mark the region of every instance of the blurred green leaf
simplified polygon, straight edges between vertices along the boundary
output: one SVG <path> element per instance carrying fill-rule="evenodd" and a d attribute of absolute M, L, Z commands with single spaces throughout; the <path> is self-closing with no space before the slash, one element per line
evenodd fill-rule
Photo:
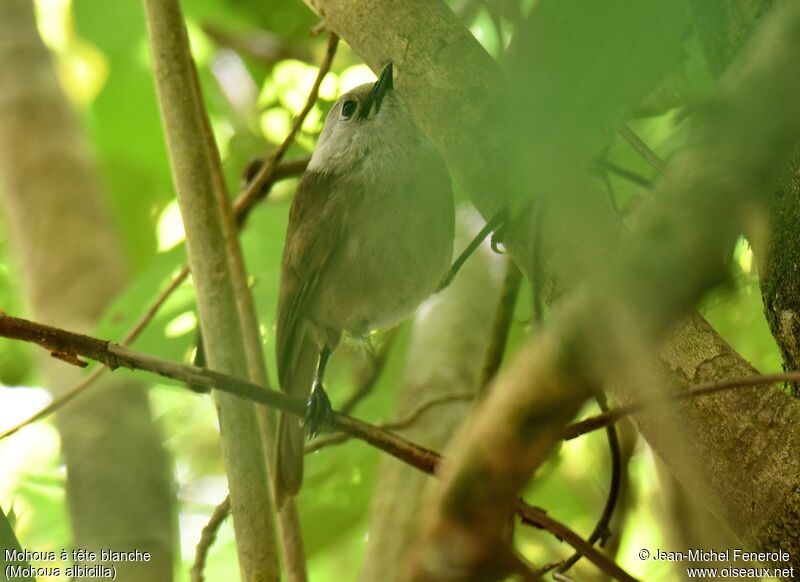
<path fill-rule="evenodd" d="M 513 49 L 512 82 L 517 89 L 517 112 L 526 120 L 522 127 L 525 139 L 536 145 L 537 150 L 569 151 L 579 160 L 589 159 L 600 151 L 614 127 L 636 103 L 649 94 L 666 73 L 678 68 L 684 56 L 683 47 L 688 27 L 685 0 L 642 2 L 635 0 L 610 0 L 603 2 L 588 0 L 540 0 L 517 37 L 521 39 Z"/>
<path fill-rule="evenodd" d="M 66 514 L 64 477 L 58 466 L 59 460 L 54 457 L 48 467 L 44 467 L 37 473 L 24 473 L 14 493 L 27 506 L 26 516 L 30 521 L 29 525 L 21 535 L 27 547 L 57 552 L 69 546 L 70 536 Z"/>
<path fill-rule="evenodd" d="M 11 525 L 1 507 L 0 509 L 0 571 L 4 577 L 7 575 L 7 567 L 11 566 L 13 567 L 17 566 L 25 568 L 29 566 L 27 561 L 6 560 L 6 550 L 12 550 L 21 551 L 21 547 L 15 535 Z M 23 577 L 14 577 L 15 580 L 27 580 L 35 582 L 35 578 L 28 576 Z"/>

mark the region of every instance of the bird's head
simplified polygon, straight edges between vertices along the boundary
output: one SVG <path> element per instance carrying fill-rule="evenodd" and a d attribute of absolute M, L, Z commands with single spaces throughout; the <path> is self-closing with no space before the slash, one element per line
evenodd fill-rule
<path fill-rule="evenodd" d="M 377 81 L 361 85 L 342 95 L 330 111 L 327 117 L 309 168 L 316 170 L 332 171 L 356 163 L 371 151 L 391 149 L 392 144 L 404 144 L 416 140 L 418 131 L 414 125 L 408 112 L 394 91 L 393 82 L 393 68 L 391 62 L 384 67 Z"/>

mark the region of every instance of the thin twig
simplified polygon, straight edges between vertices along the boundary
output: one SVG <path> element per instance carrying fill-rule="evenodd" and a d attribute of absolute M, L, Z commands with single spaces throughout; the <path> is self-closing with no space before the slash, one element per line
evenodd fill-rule
<path fill-rule="evenodd" d="M 300 417 L 304 416 L 306 405 L 304 400 L 214 371 L 181 364 L 135 351 L 115 343 L 33 322 L 0 313 L 0 336 L 38 344 L 51 352 L 92 359 L 102 363 L 112 370 L 121 367 L 146 371 L 179 381 L 183 384 L 195 384 L 211 388 L 270 406 Z M 439 454 L 388 431 L 349 416 L 333 412 L 330 428 L 345 432 L 428 474 L 435 474 L 442 460 Z M 635 580 L 564 525 L 520 501 L 514 508 L 524 522 L 546 529 L 571 545 L 605 572 L 615 572 L 614 576 L 621 580 Z"/>
<path fill-rule="evenodd" d="M 330 70 L 337 49 L 339 38 L 335 33 L 331 32 L 329 38 L 326 54 L 307 98 L 305 105 L 294 121 L 289 133 L 281 144 L 274 152 L 269 162 L 261 166 L 247 186 L 243 193 L 239 196 L 234 204 L 239 225 L 243 224 L 252 208 L 263 195 L 262 191 L 291 145 L 299 132 L 306 117 L 313 107 L 317 100 L 320 87 L 324 78 Z"/>
<path fill-rule="evenodd" d="M 600 170 L 605 170 L 646 189 L 647 190 L 651 190 L 655 187 L 652 181 L 638 173 L 623 167 L 607 159 L 603 159 L 598 164 Z"/>
<path fill-rule="evenodd" d="M 416 422 L 426 411 L 443 404 L 461 401 L 473 401 L 476 395 L 474 392 L 454 392 L 433 397 L 419 405 L 400 418 L 383 424 L 381 428 L 396 430 L 407 428 Z"/>
<path fill-rule="evenodd" d="M 622 458 L 617 430 L 614 425 L 608 425 L 606 429 L 611 459 L 611 477 L 608 495 L 604 507 L 592 532 L 587 540 L 590 545 L 600 541 L 600 546 L 604 546 L 611 534 L 609 525 L 618 501 L 620 491 L 622 471 Z M 558 579 L 555 574 L 557 574 L 566 580 L 564 574 L 581 559 L 581 554 L 576 552 L 559 565 L 553 578 Z M 607 412 L 609 409 L 605 393 L 597 392 L 596 397 L 598 404 L 603 412 Z"/>
<path fill-rule="evenodd" d="M 690 387 L 683 391 L 656 398 L 638 400 L 628 404 L 568 425 L 563 434 L 564 440 L 571 440 L 588 433 L 615 423 L 624 417 L 653 409 L 663 404 L 680 402 L 694 397 L 703 396 L 738 388 L 754 387 L 787 382 L 800 382 L 800 371 L 746 376 L 702 384 Z"/>
<path fill-rule="evenodd" d="M 211 388 L 280 409 L 298 416 L 303 416 L 306 407 L 303 399 L 295 398 L 276 390 L 267 389 L 256 384 L 210 370 L 174 362 L 132 350 L 116 343 L 36 323 L 0 313 L 0 336 L 35 343 L 52 352 L 69 355 L 76 362 L 80 356 L 97 361 L 112 369 L 123 367 L 146 371 L 181 382 Z M 334 413 L 331 429 L 345 431 L 390 453 L 400 455 L 409 454 L 421 465 L 432 471 L 438 459 L 438 455 L 379 428 L 346 415 Z"/>
<path fill-rule="evenodd" d="M 219 529 L 222 524 L 229 515 L 231 510 L 230 501 L 230 497 L 226 496 L 220 504 L 216 506 L 210 517 L 208 522 L 203 528 L 200 539 L 197 545 L 196 550 L 195 560 L 190 572 L 190 576 L 191 582 L 203 582 L 205 578 L 203 574 L 209 551 L 215 540 Z"/>
<path fill-rule="evenodd" d="M 488 348 L 479 386 L 481 391 L 485 390 L 498 372 L 504 355 L 522 277 L 520 270 L 512 260 L 507 259 L 506 272 L 496 314 L 494 320 L 490 344 Z"/>
<path fill-rule="evenodd" d="M 0 440 L 14 434 L 23 428 L 52 414 L 94 384 L 105 372 L 106 368 L 97 368 L 88 375 L 78 381 L 64 392 L 31 416 L 0 434 Z M 151 322 L 158 311 L 172 294 L 183 282 L 189 274 L 189 269 L 187 265 L 183 265 L 164 290 L 151 303 L 146 310 L 125 334 L 118 344 L 127 346 L 133 343 Z M 304 171 L 310 159 L 306 157 L 290 161 L 276 167 L 269 177 L 259 200 L 266 197 L 270 187 L 277 181 L 300 174 Z M 251 206 L 245 209 L 234 208 L 238 219 L 240 212 L 250 212 Z"/>
<path fill-rule="evenodd" d="M 535 571 L 535 574 L 541 578 L 546 574 L 552 570 L 556 569 L 564 563 L 564 560 L 557 560 L 559 561 L 550 562 L 545 564 Z"/>
<path fill-rule="evenodd" d="M 664 173 L 666 169 L 666 165 L 662 159 L 627 125 L 622 122 L 617 128 L 619 133 L 638 154 L 660 174 Z"/>
<path fill-rule="evenodd" d="M 0 440 L 12 435 L 26 426 L 46 417 L 53 413 L 83 392 L 103 375 L 108 369 L 104 367 L 98 367 L 89 374 L 74 384 L 63 393 L 31 416 L 0 434 Z M 125 334 L 119 343 L 123 346 L 130 345 L 144 330 L 167 299 L 183 282 L 189 274 L 188 266 L 184 265 L 181 269 L 173 278 L 164 290 L 148 307 L 146 311 Z"/>
<path fill-rule="evenodd" d="M 489 234 L 493 232 L 507 220 L 507 210 L 505 207 L 495 213 L 479 232 L 466 247 L 451 266 L 449 270 L 437 288 L 437 292 L 449 286 L 465 262 L 472 254 L 483 242 Z"/>
<path fill-rule="evenodd" d="M 554 519 L 543 511 L 519 501 L 516 506 L 516 512 L 520 517 L 523 523 L 546 530 L 569 544 L 609 576 L 614 579 L 626 582 L 637 582 L 634 578 L 613 561 L 592 545 L 588 543 L 575 532 L 562 523 Z"/>
<path fill-rule="evenodd" d="M 456 392 L 458 393 L 445 394 L 428 399 L 410 411 L 404 416 L 392 421 L 375 423 L 375 426 L 385 430 L 398 430 L 408 428 L 418 420 L 426 411 L 443 404 L 459 401 L 470 401 L 475 399 L 476 395 L 474 392 Z M 305 454 L 309 454 L 330 446 L 343 443 L 351 439 L 351 435 L 344 433 L 330 434 L 314 440 L 305 447 Z"/>

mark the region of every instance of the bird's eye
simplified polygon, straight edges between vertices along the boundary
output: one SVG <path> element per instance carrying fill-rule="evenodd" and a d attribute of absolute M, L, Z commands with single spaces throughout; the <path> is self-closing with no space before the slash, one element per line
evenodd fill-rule
<path fill-rule="evenodd" d="M 352 117 L 355 112 L 357 108 L 357 103 L 352 100 L 348 100 L 343 103 L 342 109 L 342 118 L 348 119 Z"/>

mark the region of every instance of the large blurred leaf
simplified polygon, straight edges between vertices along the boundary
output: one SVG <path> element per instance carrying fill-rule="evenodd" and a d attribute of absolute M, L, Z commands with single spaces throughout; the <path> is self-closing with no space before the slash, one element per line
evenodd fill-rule
<path fill-rule="evenodd" d="M 526 139 L 530 139 L 541 151 L 565 151 L 584 160 L 598 153 L 608 138 L 610 131 L 634 105 L 651 91 L 666 73 L 677 67 L 683 58 L 683 44 L 687 29 L 685 0 L 657 0 L 649 3 L 636 0 L 607 0 L 603 2 L 588 0 L 540 0 L 535 6 L 527 22 L 518 35 L 519 41 L 515 47 L 512 67 L 513 83 L 517 87 L 518 113 L 527 122 L 520 125 Z"/>
<path fill-rule="evenodd" d="M 308 36 L 310 28 L 317 23 L 318 19 L 308 7 L 302 2 L 294 0 L 275 0 L 267 3 L 262 0 L 222 0 L 222 4 L 232 11 L 237 11 L 244 15 L 256 26 L 279 33 L 285 37 L 303 38 Z"/>

